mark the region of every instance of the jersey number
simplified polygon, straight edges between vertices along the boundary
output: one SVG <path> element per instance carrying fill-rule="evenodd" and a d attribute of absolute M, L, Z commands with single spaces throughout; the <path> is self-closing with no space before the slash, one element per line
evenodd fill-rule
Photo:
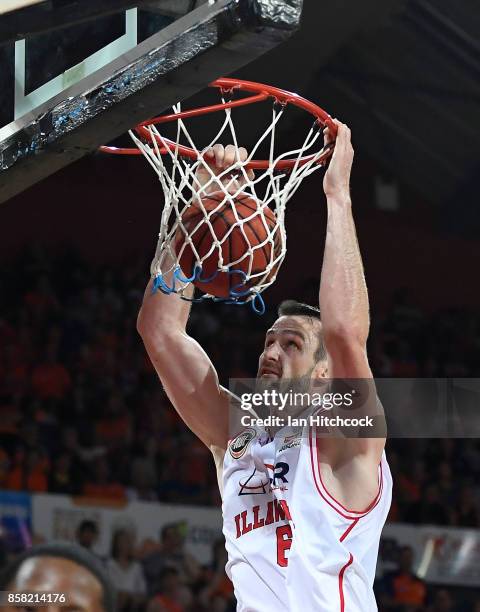
<path fill-rule="evenodd" d="M 277 544 L 277 562 L 279 566 L 284 567 L 288 567 L 288 559 L 286 553 L 290 550 L 292 543 L 292 530 L 290 525 L 279 526 L 276 530 Z"/>

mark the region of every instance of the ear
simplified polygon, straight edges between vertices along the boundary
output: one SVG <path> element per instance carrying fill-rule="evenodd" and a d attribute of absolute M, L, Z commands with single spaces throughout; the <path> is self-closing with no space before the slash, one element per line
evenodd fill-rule
<path fill-rule="evenodd" d="M 327 360 L 323 360 L 318 362 L 317 362 L 312 373 L 312 378 L 317 379 L 324 378 L 328 378 L 328 364 Z"/>

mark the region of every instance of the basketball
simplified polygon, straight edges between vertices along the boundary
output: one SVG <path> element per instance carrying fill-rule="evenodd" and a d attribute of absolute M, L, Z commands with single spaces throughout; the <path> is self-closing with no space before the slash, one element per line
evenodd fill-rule
<path fill-rule="evenodd" d="M 191 277 L 197 260 L 195 249 L 202 262 L 201 280 L 194 281 L 195 286 L 205 293 L 219 297 L 228 298 L 232 291 L 239 293 L 255 287 L 255 283 L 263 279 L 261 273 L 265 271 L 269 263 L 281 255 L 281 240 L 279 231 L 274 232 L 271 241 L 265 242 L 277 224 L 276 218 L 272 210 L 267 207 L 263 207 L 263 215 L 259 210 L 260 206 L 257 201 L 245 194 L 236 198 L 234 204 L 227 200 L 219 209 L 219 205 L 224 199 L 224 193 L 218 193 L 202 199 L 203 207 L 209 212 L 216 210 L 207 220 L 199 205 L 194 203 L 182 214 L 182 223 L 187 233 L 191 238 L 194 248 L 189 244 L 185 244 L 185 234 L 181 227 L 176 231 L 175 248 L 183 274 L 187 277 Z M 220 248 L 224 267 L 236 262 L 233 268 L 241 271 L 253 278 L 246 283 L 242 273 L 218 271 L 220 264 Z M 272 279 L 278 268 L 277 263 L 269 273 L 266 280 Z M 222 246 L 212 248 L 215 236 Z M 247 220 L 240 224 L 237 218 Z"/>

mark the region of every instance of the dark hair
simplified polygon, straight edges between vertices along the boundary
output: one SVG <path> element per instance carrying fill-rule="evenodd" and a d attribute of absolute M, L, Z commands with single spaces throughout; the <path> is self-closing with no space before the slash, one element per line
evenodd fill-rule
<path fill-rule="evenodd" d="M 317 321 L 321 324 L 321 314 L 319 309 L 310 305 L 293 300 L 286 300 L 281 302 L 277 311 L 278 317 L 285 316 L 304 316 Z M 315 352 L 314 357 L 315 361 L 318 362 L 326 359 L 327 355 L 322 332 L 320 326 L 320 332 L 318 336 L 318 346 Z"/>
<path fill-rule="evenodd" d="M 43 544 L 31 547 L 14 559 L 1 574 L 0 579 L 0 590 L 6 590 L 15 578 L 21 566 L 26 560 L 37 557 L 51 557 L 65 559 L 69 560 L 83 567 L 87 570 L 100 582 L 102 589 L 102 604 L 105 612 L 116 612 L 116 591 L 105 570 L 100 560 L 87 550 L 76 544 L 63 542 L 51 542 L 47 544 Z"/>
<path fill-rule="evenodd" d="M 92 520 L 87 519 L 80 522 L 77 528 L 77 533 L 82 532 L 88 530 L 93 531 L 98 534 L 98 527 L 96 522 Z"/>
<path fill-rule="evenodd" d="M 113 559 L 117 559 L 118 555 L 119 549 L 118 541 L 121 536 L 125 534 L 130 537 L 130 532 L 126 529 L 122 528 L 118 528 L 120 529 L 115 530 L 112 538 L 111 547 L 111 551 L 110 555 Z M 131 560 L 133 556 L 132 552 L 130 552 L 129 559 Z"/>

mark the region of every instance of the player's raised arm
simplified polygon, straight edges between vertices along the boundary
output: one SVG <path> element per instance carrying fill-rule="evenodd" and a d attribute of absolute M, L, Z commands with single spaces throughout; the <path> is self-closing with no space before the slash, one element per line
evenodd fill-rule
<path fill-rule="evenodd" d="M 137 329 L 141 336 L 148 354 L 171 402 L 188 427 L 209 447 L 225 448 L 228 436 L 228 398 L 225 391 L 220 387 L 217 374 L 208 356 L 198 343 L 186 333 L 186 327 L 191 303 L 183 300 L 176 294 L 166 295 L 159 291 L 152 293 L 152 280 L 147 286 L 137 321 Z M 167 277 L 165 282 L 171 282 Z"/>
<path fill-rule="evenodd" d="M 206 353 L 196 341 L 187 334 L 186 327 L 190 309 L 190 302 L 183 300 L 175 293 L 166 295 L 159 291 L 152 293 L 152 280 L 147 286 L 137 322 L 137 328 L 141 336 L 148 354 L 155 368 L 169 398 L 177 411 L 190 429 L 209 447 L 226 449 L 228 438 L 229 412 L 229 393 L 219 385 L 218 377 L 214 367 Z M 231 166 L 239 154 L 242 160 L 247 158 L 247 152 L 243 149 L 238 150 L 230 145 L 226 148 L 217 144 L 213 149 L 205 152 L 205 159 L 215 174 Z M 211 178 L 211 174 L 203 168 L 196 172 L 199 183 L 205 183 Z M 220 186 L 214 181 L 204 193 L 217 190 Z M 194 289 L 190 286 L 187 297 L 191 297 Z M 225 177 L 225 181 L 236 182 L 232 177 Z M 165 280 L 168 285 L 172 282 L 168 275 Z"/>
<path fill-rule="evenodd" d="M 319 298 L 325 344 L 328 356 L 329 377 L 333 379 L 372 379 L 372 375 L 367 356 L 366 345 L 369 332 L 369 302 L 362 261 L 353 218 L 349 184 L 354 152 L 352 147 L 350 129 L 345 125 L 337 121 L 338 130 L 334 152 L 324 178 L 324 189 L 327 200 L 328 216 L 325 248 L 321 277 Z M 384 438 L 346 440 L 343 446 L 347 454 L 368 454 L 378 461 L 384 446 Z M 370 392 L 375 401 L 374 386 L 372 380 Z M 326 138 L 328 142 L 329 135 L 327 130 Z"/>

